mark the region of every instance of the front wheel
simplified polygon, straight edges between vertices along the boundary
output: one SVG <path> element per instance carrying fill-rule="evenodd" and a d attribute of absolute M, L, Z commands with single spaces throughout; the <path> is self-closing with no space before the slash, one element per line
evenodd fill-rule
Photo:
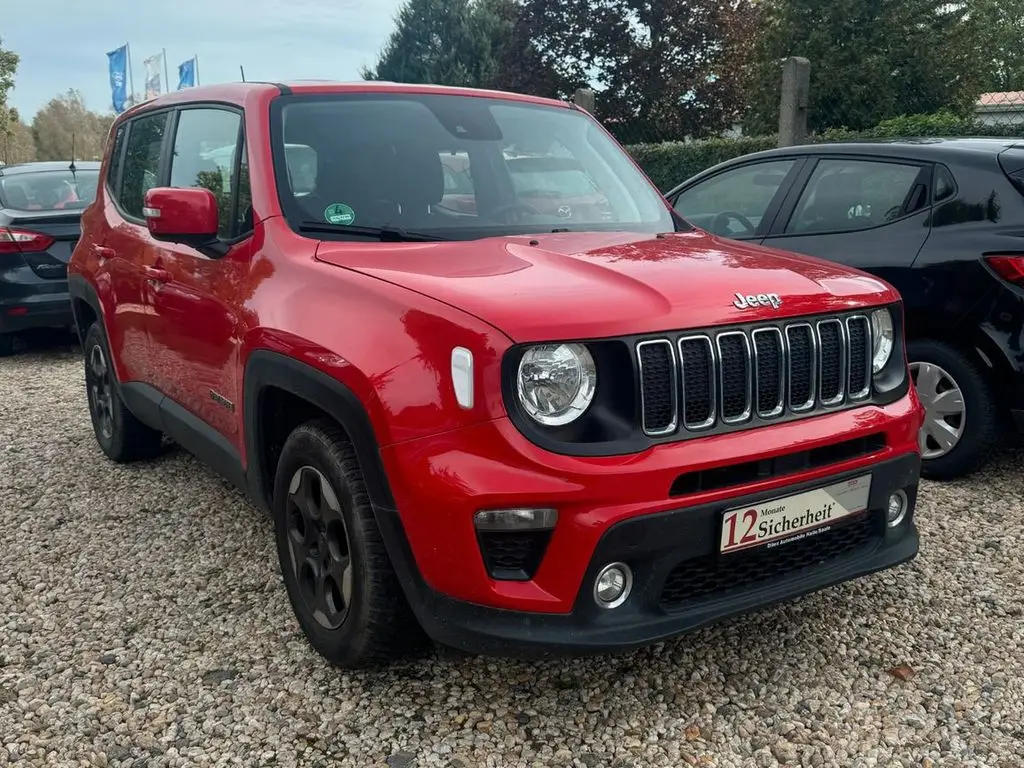
<path fill-rule="evenodd" d="M 999 439 L 997 400 L 987 376 L 978 364 L 956 348 L 945 343 L 931 340 L 914 340 L 909 342 L 907 351 L 911 375 L 919 398 L 926 411 L 924 424 L 918 437 L 922 456 L 922 477 L 938 480 L 948 480 L 974 472 L 984 464 L 998 445 Z"/>
<path fill-rule="evenodd" d="M 416 649 L 425 638 L 409 607 L 380 535 L 359 462 L 349 438 L 332 422 L 319 419 L 296 428 L 285 442 L 276 472 L 273 505 L 278 553 L 286 590 L 297 619 L 312 647 L 331 663 L 350 669 L 388 662 Z"/>

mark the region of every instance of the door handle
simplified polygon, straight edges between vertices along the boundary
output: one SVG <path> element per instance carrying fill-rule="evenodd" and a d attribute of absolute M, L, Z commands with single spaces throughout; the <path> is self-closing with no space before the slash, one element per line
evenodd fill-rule
<path fill-rule="evenodd" d="M 147 279 L 161 283 L 165 283 L 171 281 L 171 275 L 167 270 L 155 267 L 147 266 L 144 269 Z"/>

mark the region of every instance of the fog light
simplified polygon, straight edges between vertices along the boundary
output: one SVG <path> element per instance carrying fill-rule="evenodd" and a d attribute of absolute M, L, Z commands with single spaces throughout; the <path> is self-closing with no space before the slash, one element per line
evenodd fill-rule
<path fill-rule="evenodd" d="M 891 495 L 888 500 L 887 511 L 887 525 L 890 527 L 897 527 L 905 518 L 908 508 L 908 498 L 906 494 L 903 490 L 899 490 Z"/>
<path fill-rule="evenodd" d="M 557 511 L 553 509 L 510 508 L 512 509 L 481 510 L 474 515 L 474 525 L 478 531 L 528 531 L 549 530 L 553 528 L 557 520 Z"/>
<path fill-rule="evenodd" d="M 600 607 L 608 609 L 616 608 L 625 602 L 631 591 L 633 580 L 632 572 L 628 565 L 621 563 L 612 563 L 602 568 L 595 581 L 594 590 L 594 597 L 596 602 Z"/>

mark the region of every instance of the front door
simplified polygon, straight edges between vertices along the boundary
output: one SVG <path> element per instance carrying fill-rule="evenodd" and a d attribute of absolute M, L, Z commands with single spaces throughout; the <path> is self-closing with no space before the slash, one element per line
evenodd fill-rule
<path fill-rule="evenodd" d="M 220 252 L 203 252 L 181 244 L 160 243 L 156 252 L 154 290 L 152 295 L 153 323 L 149 326 L 155 384 L 176 404 L 230 441 L 236 449 L 241 449 L 239 353 L 247 324 L 245 313 L 246 292 L 251 290 L 252 222 L 247 163 L 241 112 L 227 108 L 205 106 L 184 108 L 178 114 L 170 166 L 169 187 L 203 187 L 211 190 L 217 199 L 220 216 Z"/>
<path fill-rule="evenodd" d="M 932 170 L 930 165 L 901 160 L 856 156 L 837 156 L 820 158 L 806 176 L 806 184 L 795 186 L 783 207 L 771 232 L 763 241 L 765 245 L 818 257 L 871 272 L 891 282 L 901 291 L 911 287 L 904 282 L 914 278 L 909 269 L 930 234 L 930 193 Z"/>

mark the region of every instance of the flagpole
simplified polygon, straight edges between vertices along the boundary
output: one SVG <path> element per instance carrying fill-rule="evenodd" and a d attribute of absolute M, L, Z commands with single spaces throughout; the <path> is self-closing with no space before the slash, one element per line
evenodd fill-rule
<path fill-rule="evenodd" d="M 200 85 L 199 73 L 198 56 L 196 53 L 193 57 L 194 65 L 194 69 L 195 85 L 198 86 Z"/>
<path fill-rule="evenodd" d="M 127 41 L 125 45 L 126 53 L 126 60 L 128 72 L 129 84 L 130 91 L 128 97 L 128 101 L 130 105 L 134 105 L 134 87 L 133 72 L 131 64 L 130 45 Z"/>
<path fill-rule="evenodd" d="M 163 92 L 170 93 L 170 82 L 165 47 L 162 50 L 162 56 L 164 68 L 165 79 Z"/>

